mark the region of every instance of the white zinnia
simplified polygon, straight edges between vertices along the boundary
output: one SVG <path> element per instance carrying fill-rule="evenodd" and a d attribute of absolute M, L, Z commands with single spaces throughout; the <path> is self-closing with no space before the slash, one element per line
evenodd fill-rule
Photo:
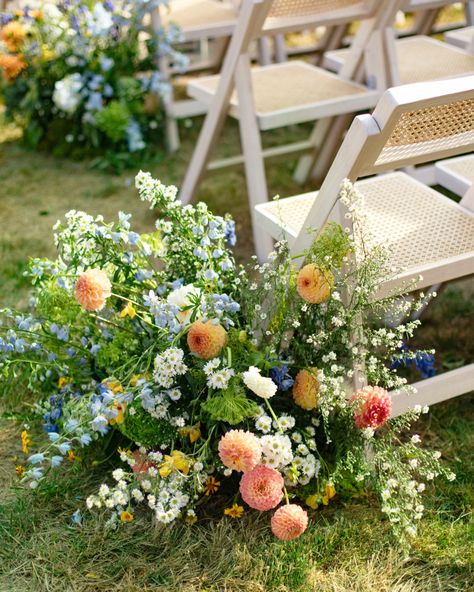
<path fill-rule="evenodd" d="M 193 309 L 184 310 L 182 309 L 189 306 L 192 304 L 190 298 L 192 296 L 197 297 L 201 300 L 202 293 L 200 289 L 192 284 L 188 284 L 175 290 L 168 295 L 167 300 L 169 304 L 177 306 L 181 311 L 176 315 L 180 323 L 188 323 L 192 315 Z M 195 318 L 200 318 L 199 311 Z"/>
<path fill-rule="evenodd" d="M 247 371 L 243 373 L 243 380 L 246 386 L 253 392 L 261 398 L 268 399 L 274 396 L 277 391 L 277 385 L 273 382 L 271 378 L 262 377 L 258 368 L 251 366 Z"/>

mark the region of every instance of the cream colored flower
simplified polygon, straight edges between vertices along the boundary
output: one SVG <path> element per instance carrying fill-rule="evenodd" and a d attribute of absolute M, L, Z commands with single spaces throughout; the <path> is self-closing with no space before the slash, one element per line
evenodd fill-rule
<path fill-rule="evenodd" d="M 274 396 L 277 391 L 277 385 L 273 382 L 271 378 L 262 377 L 258 368 L 251 366 L 247 371 L 243 373 L 243 381 L 248 388 L 258 396 L 264 399 L 268 399 Z"/>

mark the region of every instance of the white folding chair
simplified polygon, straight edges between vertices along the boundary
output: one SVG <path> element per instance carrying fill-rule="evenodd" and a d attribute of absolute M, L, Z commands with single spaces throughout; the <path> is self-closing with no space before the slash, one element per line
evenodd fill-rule
<path fill-rule="evenodd" d="M 471 53 L 474 53 L 474 26 L 459 28 L 445 33 L 444 38 L 446 42 L 450 44 L 465 50 Z"/>
<path fill-rule="evenodd" d="M 470 209 L 474 209 L 474 155 L 469 155 L 438 161 L 435 165 L 435 182 L 462 198 L 462 203 L 467 205 Z"/>
<path fill-rule="evenodd" d="M 249 0 L 243 0 L 239 20 L 227 52 L 220 76 L 200 78 L 188 86 L 188 93 L 198 100 L 209 105 L 209 110 L 179 195 L 184 203 L 193 197 L 201 177 L 206 169 L 211 150 L 218 138 L 228 111 L 239 123 L 243 156 L 210 164 L 209 168 L 244 162 L 249 199 L 252 206 L 269 199 L 264 167 L 264 157 L 309 149 L 314 144 L 310 141 L 263 151 L 261 143 L 261 131 L 309 121 L 318 120 L 369 108 L 376 103 L 380 92 L 351 81 L 363 57 L 367 44 L 374 50 L 374 44 L 367 42 L 376 36 L 374 30 L 384 18 L 387 4 L 393 9 L 404 0 L 390 0 L 383 8 L 378 1 L 368 0 Z M 248 50 L 250 42 L 261 34 L 275 34 L 321 24 L 331 26 L 349 22 L 356 19 L 364 19 L 369 24 L 363 29 L 365 37 L 356 43 L 343 71 L 337 77 L 325 70 L 300 61 L 295 61 L 250 69 Z M 263 257 L 271 244 L 254 231 L 254 237 L 257 253 Z M 378 53 L 384 53 L 381 45 Z"/>
<path fill-rule="evenodd" d="M 214 44 L 212 52 L 205 51 L 212 54 L 196 63 L 191 65 L 189 71 L 219 67 L 222 60 L 228 38 L 232 35 L 238 16 L 238 9 L 235 3 L 229 0 L 172 0 L 167 7 L 163 5 L 156 7 L 151 14 L 151 31 L 153 35 L 160 35 L 163 27 L 175 25 L 180 29 L 181 43 L 199 42 L 202 48 L 208 49 L 210 39 Z M 207 106 L 193 99 L 175 100 L 172 94 L 164 100 L 164 106 L 166 121 L 166 129 L 168 148 L 170 152 L 176 151 L 180 146 L 178 123 L 179 119 L 205 114 L 207 110 Z M 174 72 L 172 66 L 166 58 L 159 58 L 157 65 L 164 81 L 171 81 Z"/>
<path fill-rule="evenodd" d="M 313 192 L 256 206 L 256 224 L 276 239 L 287 238 L 293 254 L 303 253 L 310 245 L 315 235 L 307 232 L 309 228 L 320 229 L 329 218 L 334 218 L 345 225 L 343 207 L 338 199 L 341 182 L 346 178 L 353 182 L 362 177 L 389 172 L 356 182 L 356 186 L 365 196 L 364 216 L 368 232 L 374 241 L 390 248 L 392 266 L 404 270 L 382 286 L 373 298 L 381 298 L 394 294 L 409 281 L 418 279 L 417 290 L 474 273 L 474 203 L 463 200 L 458 204 L 444 195 L 397 170 L 404 167 L 469 152 L 474 149 L 474 75 L 452 80 L 408 85 L 386 90 L 372 115 L 360 115 L 355 118 L 319 192 Z M 411 398 L 405 390 L 393 395 L 393 410 L 396 415 L 417 404 L 432 404 L 474 390 L 474 363 L 415 384 L 417 395 Z"/>

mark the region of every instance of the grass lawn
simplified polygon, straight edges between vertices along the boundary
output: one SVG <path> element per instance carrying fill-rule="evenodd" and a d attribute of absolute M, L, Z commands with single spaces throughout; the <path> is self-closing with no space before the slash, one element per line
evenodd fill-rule
<path fill-rule="evenodd" d="M 108 471 L 106 463 L 93 469 L 76 464 L 38 496 L 10 486 L 15 483 L 14 472 L 15 460 L 21 456 L 19 434 L 28 414 L 28 403 L 8 384 L 0 425 L 0 592 L 136 592 L 140 591 L 183 592 L 263 592 L 268 591 L 317 592 L 462 592 L 474 589 L 474 527 L 471 514 L 474 501 L 474 398 L 468 395 L 435 407 L 415 428 L 428 444 L 442 451 L 446 462 L 458 476 L 456 481 L 428 488 L 425 501 L 427 510 L 409 559 L 402 559 L 390 538 L 388 526 L 371 496 L 341 501 L 337 497 L 329 508 L 312 512 L 310 528 L 301 538 L 287 545 L 276 541 L 269 532 L 268 517 L 249 513 L 239 521 L 202 519 L 197 525 L 155 529 L 144 515 L 118 531 L 106 532 L 101 524 L 87 518 L 82 528 L 71 525 L 70 516 Z M 27 257 L 53 254 L 51 225 L 69 209 L 81 209 L 110 218 L 120 210 L 133 213 L 138 230 L 152 229 L 154 215 L 136 198 L 132 172 L 119 176 L 108 176 L 88 169 L 86 163 L 74 163 L 27 151 L 18 142 L 18 130 L 0 123 L 0 306 L 28 303 L 28 292 L 22 273 Z M 439 349 L 438 366 L 447 369 L 474 359 L 474 293 L 472 279 L 448 288 L 427 311 L 417 344 Z M 231 212 L 237 221 L 239 240 L 237 255 L 244 260 L 253 252 L 243 171 L 237 167 L 206 177 L 197 197 L 206 200 L 217 213 Z M 180 153 L 149 169 L 165 183 L 179 184 L 190 157 L 197 134 L 197 125 L 183 133 L 185 140 Z M 290 177 L 294 161 L 288 158 L 268 166 L 271 193 L 291 194 L 299 190 Z M 229 155 L 238 141 L 237 129 L 230 124 L 220 150 L 222 155 Z M 295 128 L 289 132 L 297 139 L 301 132 Z"/>

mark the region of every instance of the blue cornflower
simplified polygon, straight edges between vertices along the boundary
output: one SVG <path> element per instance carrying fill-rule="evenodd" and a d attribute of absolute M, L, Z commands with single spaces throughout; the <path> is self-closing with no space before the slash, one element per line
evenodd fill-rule
<path fill-rule="evenodd" d="M 79 509 L 77 509 L 71 516 L 71 521 L 76 524 L 81 526 L 83 518 L 81 513 Z"/>
<path fill-rule="evenodd" d="M 51 466 L 53 467 L 57 467 L 61 464 L 63 460 L 63 456 L 54 455 L 56 456 L 52 456 L 50 460 L 51 462 Z"/>
<path fill-rule="evenodd" d="M 28 462 L 34 465 L 42 463 L 44 461 L 45 457 L 43 453 L 37 453 L 32 455 L 28 458 Z"/>
<path fill-rule="evenodd" d="M 293 385 L 294 381 L 288 373 L 288 366 L 283 365 L 281 366 L 275 366 L 271 368 L 269 373 L 271 378 L 277 385 L 279 389 L 284 392 L 289 390 Z"/>
<path fill-rule="evenodd" d="M 227 244 L 231 247 L 235 246 L 237 239 L 235 229 L 235 223 L 233 220 L 229 220 L 226 222 L 225 235 L 225 240 Z"/>
<path fill-rule="evenodd" d="M 141 236 L 137 233 L 132 231 L 128 233 L 128 241 L 131 246 L 135 246 L 139 243 L 140 237 Z"/>

